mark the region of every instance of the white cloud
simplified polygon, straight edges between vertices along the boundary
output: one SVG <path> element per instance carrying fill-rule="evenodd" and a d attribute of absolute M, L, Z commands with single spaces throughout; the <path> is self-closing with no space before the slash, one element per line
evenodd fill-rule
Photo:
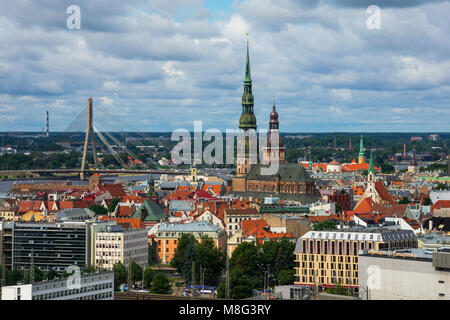
<path fill-rule="evenodd" d="M 175 70 L 174 67 L 174 62 L 170 61 L 167 61 L 163 66 L 163 70 L 170 76 L 178 76 L 183 77 L 184 75 L 185 74 L 181 71 Z"/>
<path fill-rule="evenodd" d="M 332 89 L 331 92 L 333 95 L 339 99 L 346 101 L 348 101 L 352 100 L 352 95 L 351 90 L 347 89 Z"/>
<path fill-rule="evenodd" d="M 102 102 L 100 103 L 104 106 L 110 106 L 112 105 L 114 101 L 113 99 L 106 96 L 100 98 Z"/>
<path fill-rule="evenodd" d="M 382 29 L 374 33 L 366 28 L 367 11 L 355 0 L 318 1 L 270 0 L 244 0 L 233 3 L 233 11 L 227 19 L 214 20 L 204 7 L 204 0 L 186 1 L 110 0 L 80 1 L 83 20 L 81 31 L 69 31 L 65 26 L 65 1 L 42 0 L 38 5 L 31 1 L 26 7 L 19 2 L 0 0 L 2 11 L 0 15 L 0 112 L 2 119 L 17 117 L 16 121 L 5 124 L 5 130 L 40 130 L 43 120 L 34 116 L 50 109 L 56 130 L 63 130 L 86 105 L 86 99 L 90 96 L 122 117 L 125 122 L 143 126 L 142 130 L 171 130 L 171 124 L 191 123 L 195 120 L 204 120 L 205 127 L 235 128 L 241 111 L 242 82 L 245 64 L 245 33 L 250 32 L 250 53 L 256 114 L 259 128 L 266 128 L 272 102 L 272 96 L 276 95 L 281 131 L 334 131 L 338 125 L 341 130 L 415 130 L 419 129 L 449 130 L 442 118 L 448 118 L 450 94 L 450 19 L 450 5 L 449 1 L 437 3 L 414 0 L 403 6 L 398 0 L 382 7 Z M 399 115 L 408 112 L 408 121 L 400 122 L 387 115 L 382 123 L 373 120 L 372 114 Z M 145 126 L 145 119 L 152 127 Z"/>

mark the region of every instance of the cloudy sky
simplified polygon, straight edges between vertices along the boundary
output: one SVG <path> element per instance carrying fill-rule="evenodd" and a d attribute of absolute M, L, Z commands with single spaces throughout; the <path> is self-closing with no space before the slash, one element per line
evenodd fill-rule
<path fill-rule="evenodd" d="M 40 131 L 45 123 L 45 111 L 49 109 L 51 131 L 65 131 L 85 107 L 87 97 L 93 97 L 97 122 L 109 114 L 138 131 L 171 131 L 178 128 L 193 130 L 193 120 L 203 120 L 203 128 L 236 128 L 241 110 L 242 82 L 244 78 L 246 33 L 250 32 L 250 52 L 256 115 L 259 128 L 267 128 L 274 95 L 279 113 L 281 132 L 300 132 L 449 131 L 450 107 L 450 1 L 415 0 L 368 1 L 360 0 L 118 0 L 0 0 L 0 131 Z M 71 5 L 78 5 L 81 11 L 81 30 L 69 30 L 65 22 L 70 15 L 65 10 Z M 369 29 L 366 24 L 371 15 L 366 9 L 375 1 L 381 9 L 381 29 Z"/>

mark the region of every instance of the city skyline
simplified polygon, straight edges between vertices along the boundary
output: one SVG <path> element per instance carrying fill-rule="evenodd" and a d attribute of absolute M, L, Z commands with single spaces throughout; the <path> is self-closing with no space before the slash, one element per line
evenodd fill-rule
<path fill-rule="evenodd" d="M 0 0 L 5 10 L 0 15 L 0 45 L 4 52 L 0 59 L 0 109 L 1 131 L 40 131 L 45 124 L 45 112 L 50 111 L 50 131 L 64 131 L 84 108 L 88 97 L 94 98 L 94 107 L 115 115 L 141 132 L 165 132 L 180 128 L 193 129 L 193 121 L 203 120 L 203 128 L 236 128 L 241 108 L 242 84 L 244 79 L 247 31 L 249 35 L 256 117 L 262 129 L 266 128 L 275 95 L 282 132 L 448 132 L 450 81 L 449 39 L 447 15 L 450 11 L 450 1 L 415 1 L 405 7 L 398 0 L 379 4 L 381 11 L 381 29 L 372 31 L 366 26 L 368 2 L 356 5 L 356 1 L 309 1 L 305 2 L 287 1 L 194 1 L 188 5 L 179 0 L 174 2 L 133 0 L 125 2 L 50 1 L 40 6 L 33 4 L 26 7 Z M 69 30 L 66 25 L 66 8 L 72 4 L 79 5 L 81 12 L 80 30 Z"/>

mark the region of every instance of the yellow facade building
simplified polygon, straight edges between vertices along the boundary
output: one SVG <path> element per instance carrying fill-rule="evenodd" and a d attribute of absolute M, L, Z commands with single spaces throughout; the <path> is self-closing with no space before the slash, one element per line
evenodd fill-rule
<path fill-rule="evenodd" d="M 389 250 L 409 248 L 417 248 L 417 239 L 413 232 L 408 230 L 400 230 L 379 229 L 371 231 L 367 230 L 363 231 L 348 231 L 344 230 L 328 231 L 310 231 L 298 239 L 295 250 L 295 280 L 294 284 L 314 287 L 321 291 L 330 287 L 334 287 L 339 284 L 346 288 L 358 289 L 359 285 L 358 255 L 360 250 Z"/>

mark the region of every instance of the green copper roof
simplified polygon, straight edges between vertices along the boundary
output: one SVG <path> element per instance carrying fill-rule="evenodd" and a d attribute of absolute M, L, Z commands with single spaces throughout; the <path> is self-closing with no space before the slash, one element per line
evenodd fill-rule
<path fill-rule="evenodd" d="M 363 145 L 363 136 L 361 133 L 360 145 L 360 149 L 359 156 L 364 156 Z"/>
<path fill-rule="evenodd" d="M 264 180 L 275 181 L 278 175 L 281 182 L 285 181 L 300 182 L 315 182 L 309 175 L 302 165 L 296 164 L 280 164 L 279 166 L 278 173 L 273 175 L 261 175 L 261 168 L 264 167 L 268 168 L 270 165 L 256 164 L 257 165 L 252 165 L 251 169 L 247 176 L 247 180 Z"/>
<path fill-rule="evenodd" d="M 244 82 L 252 82 L 251 78 L 250 65 L 249 52 L 248 39 L 247 41 L 247 55 L 246 66 L 245 77 Z"/>
<path fill-rule="evenodd" d="M 242 113 L 239 120 L 239 128 L 245 130 L 252 129 L 256 130 L 257 127 L 256 122 L 256 118 L 254 114 L 254 98 L 252 92 L 252 82 L 251 78 L 250 67 L 249 51 L 248 40 L 247 43 L 247 55 L 245 75 L 244 84 L 244 92 L 242 98 Z"/>
<path fill-rule="evenodd" d="M 370 153 L 370 157 L 369 166 L 368 173 L 371 172 L 374 174 L 375 174 L 373 162 L 372 150 Z"/>
<path fill-rule="evenodd" d="M 143 203 L 135 213 L 133 217 L 134 218 L 139 218 L 144 220 L 142 221 L 161 221 L 159 220 L 164 219 L 167 217 L 164 213 L 160 206 L 150 199 L 146 199 Z"/>

